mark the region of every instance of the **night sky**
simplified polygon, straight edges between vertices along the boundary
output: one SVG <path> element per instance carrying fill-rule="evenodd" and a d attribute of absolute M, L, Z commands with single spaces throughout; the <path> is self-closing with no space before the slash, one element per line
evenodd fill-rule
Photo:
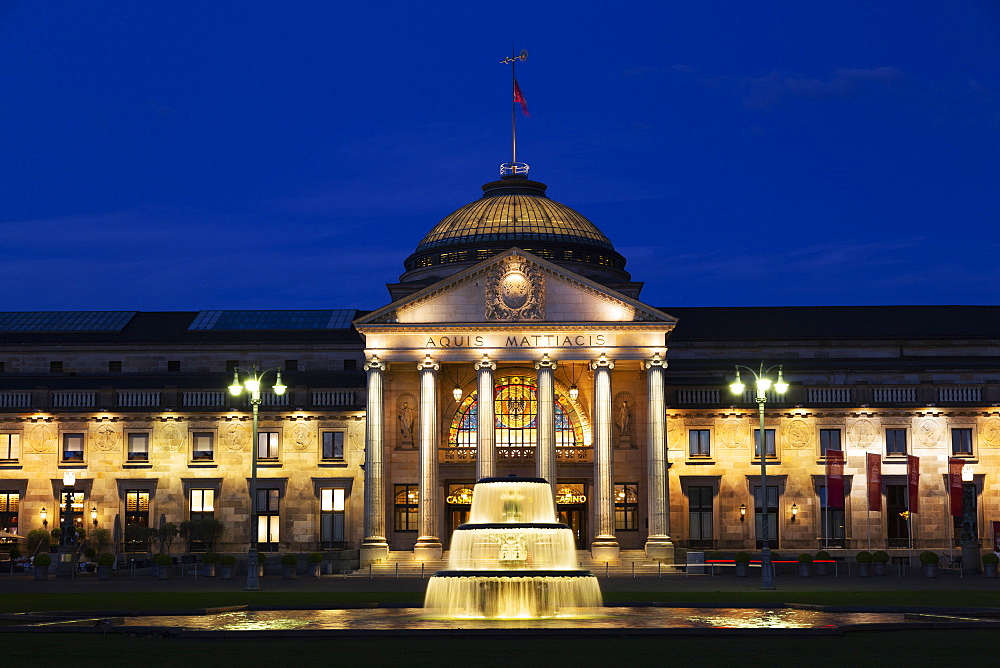
<path fill-rule="evenodd" d="M 1000 304 L 1000 3 L 992 1 L 816 2 L 337 2 L 213 2 L 3 2 L 0 15 L 0 310 L 143 310 L 375 308 L 389 302 L 384 283 L 397 281 L 404 259 L 438 220 L 474 198 L 510 156 L 510 69 L 498 62 L 515 46 L 531 55 L 516 71 L 532 117 L 519 119 L 518 154 L 553 198 L 582 212 L 610 237 L 636 280 L 647 282 L 641 298 L 654 306 L 942 304 Z"/>

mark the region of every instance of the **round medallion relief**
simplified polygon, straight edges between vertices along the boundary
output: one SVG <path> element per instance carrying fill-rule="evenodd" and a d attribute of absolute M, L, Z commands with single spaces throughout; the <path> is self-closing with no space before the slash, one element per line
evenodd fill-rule
<path fill-rule="evenodd" d="M 292 448 L 297 451 L 304 451 L 309 449 L 312 442 L 312 432 L 308 425 L 301 423 L 296 423 L 291 429 L 291 438 Z"/>
<path fill-rule="evenodd" d="M 39 453 L 43 453 L 50 452 L 54 446 L 54 429 L 48 425 L 37 425 L 30 430 L 29 435 L 29 442 L 33 451 Z"/>
<path fill-rule="evenodd" d="M 850 433 L 851 439 L 855 446 L 862 448 L 868 447 L 872 442 L 875 436 L 875 429 L 870 420 L 862 419 L 857 421 L 850 427 Z"/>
<path fill-rule="evenodd" d="M 247 430 L 242 424 L 231 424 L 223 431 L 223 441 L 229 451 L 242 451 L 245 447 L 248 439 Z"/>
<path fill-rule="evenodd" d="M 115 450 L 118 444 L 119 438 L 118 431 L 110 425 L 104 424 L 99 427 L 93 437 L 93 442 L 96 449 L 105 452 Z"/>
<path fill-rule="evenodd" d="M 740 422 L 735 420 L 725 420 L 718 429 L 719 439 L 722 445 L 731 448 L 738 448 L 742 447 L 746 439 L 746 433 Z"/>
<path fill-rule="evenodd" d="M 787 423 L 784 430 L 784 441 L 788 443 L 791 447 L 800 448 L 807 446 L 812 439 L 812 430 L 804 420 L 796 419 Z"/>
<path fill-rule="evenodd" d="M 939 445 L 944 431 L 936 419 L 926 418 L 928 419 L 921 420 L 917 426 L 916 433 L 916 437 L 919 444 L 925 447 L 933 447 Z"/>
<path fill-rule="evenodd" d="M 1000 447 L 1000 418 L 993 417 L 988 419 L 982 423 L 980 430 L 980 443 L 987 447 L 993 448 Z"/>
<path fill-rule="evenodd" d="M 175 424 L 167 424 L 158 430 L 156 438 L 161 450 L 168 452 L 173 452 L 179 450 L 181 446 L 182 440 L 180 429 Z"/>

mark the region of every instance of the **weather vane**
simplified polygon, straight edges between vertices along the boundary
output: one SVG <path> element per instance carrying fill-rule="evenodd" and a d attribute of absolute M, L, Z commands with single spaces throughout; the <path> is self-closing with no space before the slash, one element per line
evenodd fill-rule
<path fill-rule="evenodd" d="M 526 61 L 528 54 L 527 50 L 522 49 L 519 54 L 506 57 L 499 64 L 511 64 L 512 84 L 511 117 L 512 121 L 512 161 L 501 165 L 500 171 L 502 176 L 518 174 L 528 175 L 528 165 L 517 161 L 516 122 L 516 109 L 519 104 L 524 117 L 530 116 L 525 99 L 516 80 L 515 69 L 516 61 Z"/>

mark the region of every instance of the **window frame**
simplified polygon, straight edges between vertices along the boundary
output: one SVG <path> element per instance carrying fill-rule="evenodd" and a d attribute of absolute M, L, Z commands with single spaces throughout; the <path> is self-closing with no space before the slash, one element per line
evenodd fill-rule
<path fill-rule="evenodd" d="M 211 429 L 199 428 L 199 429 L 189 429 L 189 458 L 192 465 L 200 465 L 209 466 L 217 464 L 217 430 Z M 198 439 L 203 436 L 208 436 L 211 449 L 207 451 L 203 450 L 197 450 Z M 210 457 L 195 458 L 197 452 L 210 452 Z"/>
<path fill-rule="evenodd" d="M 951 456 L 958 458 L 972 459 L 976 458 L 976 431 L 973 425 L 967 424 L 963 425 L 957 425 L 949 427 Z M 968 452 L 957 452 L 955 448 L 956 442 L 956 435 L 959 433 L 968 433 Z"/>
<path fill-rule="evenodd" d="M 831 449 L 842 452 L 844 452 L 844 430 L 840 427 L 830 427 L 824 426 L 819 428 L 817 441 L 819 448 L 819 456 L 826 459 L 826 452 Z M 829 444 L 824 443 L 824 435 L 837 433 L 837 448 L 831 448 Z"/>
<path fill-rule="evenodd" d="M 614 513 L 615 531 L 623 531 L 630 532 L 639 530 L 639 482 L 622 482 L 614 484 Z M 619 501 L 619 493 L 621 491 L 623 500 Z M 634 500 L 630 501 L 630 489 Z"/>
<path fill-rule="evenodd" d="M 712 458 L 712 430 L 707 427 L 690 427 L 688 430 L 688 439 L 687 458 L 693 460 L 708 460 Z M 695 445 L 694 441 L 696 433 L 698 436 L 698 449 L 701 450 L 703 445 L 707 447 L 707 452 L 694 452 L 693 450 Z M 703 436 L 706 443 L 701 443 Z"/>
<path fill-rule="evenodd" d="M 20 463 L 23 443 L 22 432 L 18 431 L 2 431 L 0 434 L 0 464 L 15 464 Z"/>
<path fill-rule="evenodd" d="M 124 435 L 124 456 L 126 465 L 148 465 L 150 462 L 150 453 L 152 442 L 152 429 L 126 429 Z M 132 459 L 132 436 L 145 436 L 146 445 L 145 455 L 145 459 Z"/>
<path fill-rule="evenodd" d="M 909 455 L 909 430 L 905 427 L 893 426 L 891 427 L 884 427 L 883 434 L 885 457 L 896 459 L 903 458 Z M 902 453 L 896 450 L 890 451 L 890 433 L 894 434 L 892 440 L 896 446 L 896 440 L 901 436 L 903 443 L 903 448 Z"/>
<path fill-rule="evenodd" d="M 23 495 L 20 490 L 0 489 L 0 530 L 14 534 L 18 534 L 19 517 Z M 0 539 L 0 544 L 13 545 L 18 545 L 18 539 L 10 538 Z M 12 497 L 15 497 L 14 502 L 15 510 L 10 510 Z"/>
<path fill-rule="evenodd" d="M 277 551 L 281 538 L 281 511 L 283 491 L 280 487 L 259 486 L 255 489 L 256 497 L 254 504 L 254 529 L 256 533 L 256 544 L 259 548 L 263 546 L 268 549 L 264 551 Z M 260 508 L 262 499 L 266 500 L 265 509 Z M 262 525 L 262 521 L 265 517 L 267 521 Z"/>
<path fill-rule="evenodd" d="M 777 445 L 777 428 L 765 428 L 764 433 L 764 448 L 766 452 L 766 459 L 769 461 L 773 460 L 776 461 L 779 459 Z M 754 450 L 753 455 L 753 459 L 758 462 L 761 458 L 760 451 L 760 447 L 759 426 L 752 429 L 751 436 Z"/>
<path fill-rule="evenodd" d="M 419 484 L 397 483 L 393 485 L 393 531 L 400 533 L 416 533 L 419 528 Z M 406 504 L 398 502 L 401 492 L 407 500 Z"/>
<path fill-rule="evenodd" d="M 65 465 L 82 466 L 86 464 L 86 449 L 87 431 L 67 430 L 59 433 L 59 460 L 61 465 Z M 80 437 L 80 459 L 70 459 L 66 457 L 68 441 L 69 437 Z M 78 452 L 75 449 L 71 452 Z"/>
<path fill-rule="evenodd" d="M 327 428 L 320 429 L 319 446 L 319 455 L 321 463 L 342 463 L 346 461 L 347 429 Z M 327 434 L 335 435 L 340 433 L 340 456 L 337 458 L 336 438 L 333 438 L 332 448 L 330 457 L 326 457 L 326 438 Z"/>
<path fill-rule="evenodd" d="M 346 512 L 347 490 L 342 487 L 336 487 L 324 486 L 319 489 L 319 503 L 320 507 L 319 520 L 319 538 L 321 545 L 328 549 L 338 544 L 343 544 L 346 540 Z"/>
<path fill-rule="evenodd" d="M 255 448 L 255 454 L 258 463 L 273 464 L 280 462 L 281 444 L 281 433 L 280 429 L 267 429 L 265 430 L 258 430 L 258 441 Z M 268 441 L 267 449 L 269 453 L 273 447 L 273 455 L 261 456 L 261 443 L 262 437 Z"/>

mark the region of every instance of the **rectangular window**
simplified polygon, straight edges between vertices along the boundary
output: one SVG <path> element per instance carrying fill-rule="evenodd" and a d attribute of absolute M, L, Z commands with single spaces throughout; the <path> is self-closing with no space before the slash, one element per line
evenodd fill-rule
<path fill-rule="evenodd" d="M 972 444 L 972 428 L 951 428 L 952 452 L 953 456 L 960 457 L 970 457 L 973 455 Z"/>
<path fill-rule="evenodd" d="M 776 458 L 775 433 L 775 429 L 765 429 L 766 454 L 767 458 Z M 758 459 L 760 458 L 760 436 L 759 429 L 754 429 L 754 440 L 755 444 L 754 457 Z"/>
<path fill-rule="evenodd" d="M 0 435 L 0 461 L 9 462 L 15 462 L 19 460 L 20 454 L 20 433 L 5 433 Z"/>
<path fill-rule="evenodd" d="M 963 483 L 963 511 L 961 515 L 952 517 L 954 546 L 959 547 L 965 542 L 978 542 L 979 538 L 978 523 L 978 502 L 975 483 Z"/>
<path fill-rule="evenodd" d="M 638 530 L 638 483 L 620 483 L 614 485 L 615 511 L 615 529 L 621 531 L 631 531 Z"/>
<path fill-rule="evenodd" d="M 62 462 L 67 463 L 82 463 L 84 460 L 84 452 L 85 434 L 81 433 L 63 433 L 62 446 Z"/>
<path fill-rule="evenodd" d="M 886 485 L 886 502 L 885 509 L 887 540 L 887 547 L 909 547 L 909 533 L 908 486 L 904 485 Z"/>
<path fill-rule="evenodd" d="M 755 512 L 754 513 L 756 538 L 756 545 L 759 550 L 762 546 L 763 542 L 764 523 L 766 523 L 769 546 L 773 548 L 778 545 L 778 526 L 777 519 L 779 495 L 777 486 L 768 486 L 766 492 L 766 507 L 764 504 L 760 485 L 753 488 Z"/>
<path fill-rule="evenodd" d="M 191 489 L 189 494 L 190 514 L 190 521 L 195 522 L 211 519 L 214 519 L 214 505 L 215 489 Z"/>
<path fill-rule="evenodd" d="M 278 461 L 278 432 L 258 432 L 258 445 L 257 452 L 258 460 L 263 461 Z"/>
<path fill-rule="evenodd" d="M 257 538 L 258 544 L 271 547 L 276 547 L 280 539 L 280 523 L 279 506 L 280 498 L 279 489 L 256 489 L 257 497 Z"/>
<path fill-rule="evenodd" d="M 827 496 L 827 485 L 819 485 L 819 498 L 821 515 L 820 520 L 820 534 L 824 548 L 842 548 L 846 547 L 845 537 L 845 509 L 841 507 L 829 507 Z"/>
<path fill-rule="evenodd" d="M 135 547 L 142 545 L 143 550 L 149 549 L 148 536 L 144 535 L 150 526 L 149 519 L 149 492 L 145 490 L 125 490 L 125 534 L 126 540 Z"/>
<path fill-rule="evenodd" d="M 394 531 L 416 531 L 418 519 L 419 492 L 417 485 L 396 484 L 394 488 Z"/>
<path fill-rule="evenodd" d="M 84 492 L 78 491 L 72 493 L 68 509 L 66 503 L 68 494 L 59 492 L 59 509 L 58 528 L 62 529 L 65 524 L 65 519 L 71 519 L 74 527 L 83 527 Z M 66 518 L 68 512 L 70 517 Z"/>
<path fill-rule="evenodd" d="M 907 454 L 906 429 L 893 428 L 885 429 L 886 452 L 887 456 L 904 456 Z"/>
<path fill-rule="evenodd" d="M 0 530 L 12 534 L 18 534 L 19 503 L 20 499 L 18 492 L 0 491 Z M 3 538 L 0 542 L 4 543 L 17 544 L 17 539 L 13 538 Z"/>
<path fill-rule="evenodd" d="M 689 547 L 704 548 L 713 548 L 714 529 L 713 496 L 713 486 L 692 486 L 687 488 L 689 505 Z"/>
<path fill-rule="evenodd" d="M 191 436 L 192 442 L 192 454 L 191 458 L 193 462 L 210 462 L 214 461 L 214 434 L 211 432 L 192 432 Z"/>
<path fill-rule="evenodd" d="M 337 544 L 342 544 L 345 539 L 345 490 L 341 488 L 320 489 L 320 503 L 321 507 L 320 522 L 320 539 L 324 547 L 331 548 Z"/>
<path fill-rule="evenodd" d="M 129 432 L 127 435 L 127 461 L 130 463 L 145 463 L 149 461 L 149 433 L 145 432 Z"/>
<path fill-rule="evenodd" d="M 691 429 L 689 432 L 689 455 L 693 458 L 707 458 L 711 456 L 710 439 L 710 430 L 706 429 Z"/>
<path fill-rule="evenodd" d="M 341 431 L 323 431 L 321 436 L 322 440 L 322 459 L 325 461 L 339 461 L 344 459 L 344 442 L 345 432 Z"/>
<path fill-rule="evenodd" d="M 825 456 L 827 450 L 834 450 L 838 451 L 842 450 L 841 433 L 841 429 L 820 429 L 820 455 Z"/>

